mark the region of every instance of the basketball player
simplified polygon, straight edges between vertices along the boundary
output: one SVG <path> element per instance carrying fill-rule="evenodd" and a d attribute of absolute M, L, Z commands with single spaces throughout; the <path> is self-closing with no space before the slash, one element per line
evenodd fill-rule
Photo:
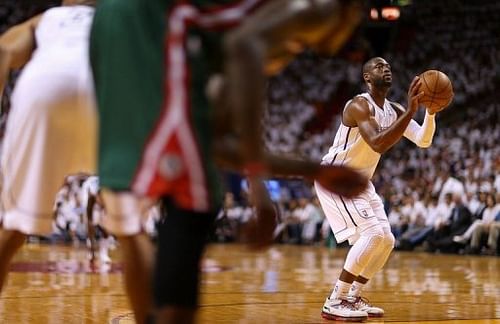
<path fill-rule="evenodd" d="M 100 196 L 99 178 L 96 176 L 89 176 L 83 183 L 81 189 L 81 198 L 82 204 L 86 207 L 87 225 L 87 232 L 88 236 L 87 241 L 87 246 L 90 251 L 90 259 L 91 263 L 95 263 L 95 255 L 97 248 L 97 244 L 99 247 L 99 259 L 102 264 L 111 263 L 111 260 L 108 253 L 110 242 L 113 239 L 99 225 L 103 212 L 103 205 Z"/>
<path fill-rule="evenodd" d="M 258 208 L 257 223 L 252 232 L 258 243 L 270 244 L 274 228 L 274 209 L 260 179 L 268 173 L 279 173 L 283 175 L 305 175 L 316 179 L 337 193 L 351 195 L 364 189 L 365 178 L 345 167 L 329 167 L 306 161 L 294 161 L 263 155 L 259 126 L 264 84 L 264 62 L 272 60 L 273 70 L 286 64 L 302 47 L 315 43 L 330 35 L 336 48 L 343 43 L 359 20 L 357 3 L 329 0 L 287 0 L 265 1 L 255 0 L 233 1 L 228 0 L 162 1 L 101 1 L 97 8 L 91 35 L 91 57 L 100 116 L 99 173 L 107 213 L 102 222 L 108 231 L 119 236 L 124 244 L 126 288 L 138 323 L 145 323 L 150 309 L 149 287 L 150 249 L 142 240 L 140 220 L 156 199 L 163 198 L 167 216 L 160 224 L 154 286 L 154 297 L 158 323 L 188 323 L 193 321 L 198 299 L 199 265 L 208 231 L 221 197 L 218 193 L 213 153 L 217 155 L 217 162 L 246 173 L 250 178 L 252 197 Z M 211 106 L 205 90 L 210 76 L 222 72 L 225 59 L 228 67 L 228 91 L 233 99 L 240 100 L 227 105 L 236 109 L 225 126 L 235 126 L 239 131 L 238 136 L 222 138 L 230 131 L 221 127 L 221 114 L 217 114 L 215 124 L 211 119 Z M 235 31 L 225 44 L 226 52 L 222 50 L 224 33 L 237 25 L 260 6 L 254 17 Z M 250 64 L 253 68 L 246 72 L 240 69 L 242 64 Z M 214 139 L 211 128 L 214 124 L 218 134 Z M 248 60 L 236 59 L 241 55 Z"/>
<path fill-rule="evenodd" d="M 391 66 L 382 58 L 376 57 L 367 61 L 363 67 L 363 77 L 369 91 L 359 95 L 348 101 L 343 111 L 341 124 L 338 130 L 333 144 L 328 153 L 323 157 L 322 163 L 330 165 L 346 165 L 355 168 L 371 179 L 381 155 L 394 145 L 404 136 L 420 147 L 425 148 L 431 145 L 435 129 L 435 111 L 427 110 L 422 126 L 412 119 L 419 107 L 419 99 L 424 93 L 419 91 L 421 84 L 419 77 L 415 77 L 409 88 L 407 109 L 397 103 L 390 101 L 386 98 L 392 83 Z M 371 306 L 360 294 L 364 286 L 386 262 L 394 246 L 394 238 L 380 198 L 376 193 L 373 184 L 370 183 L 368 189 L 354 199 L 347 199 L 326 191 L 321 184 L 316 182 L 315 187 L 319 199 L 338 243 L 348 240 L 353 245 L 348 254 L 342 271 L 331 294 L 325 301 L 322 312 L 323 317 L 330 319 L 353 320 L 364 320 L 368 316 L 383 316 L 383 309 Z"/>
<path fill-rule="evenodd" d="M 62 7 L 53 8 L 10 29 L 0 36 L 0 93 L 3 89 L 9 70 L 25 66 L 12 95 L 10 115 L 8 120 L 1 159 L 1 175 L 3 179 L 1 194 L 2 209 L 0 216 L 0 290 L 3 285 L 11 258 L 22 245 L 27 234 L 49 235 L 52 230 L 54 199 L 67 174 L 83 171 L 93 173 L 95 165 L 96 114 L 93 99 L 93 90 L 87 52 L 90 27 L 94 12 L 91 1 L 65 0 Z"/>

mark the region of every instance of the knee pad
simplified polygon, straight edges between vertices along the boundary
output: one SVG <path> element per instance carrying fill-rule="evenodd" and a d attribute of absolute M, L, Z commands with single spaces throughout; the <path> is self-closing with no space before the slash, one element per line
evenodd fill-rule
<path fill-rule="evenodd" d="M 361 232 L 360 237 L 352 247 L 347 256 L 344 269 L 356 276 L 360 274 L 362 270 L 366 267 L 374 255 L 378 254 L 379 250 L 383 247 L 385 235 L 381 226 L 377 225 L 366 229 Z"/>
<path fill-rule="evenodd" d="M 393 235 L 388 228 L 384 228 L 384 235 L 381 243 L 377 253 L 373 257 L 368 266 L 363 269 L 360 274 L 364 277 L 370 279 L 384 266 L 388 259 L 391 252 L 394 247 L 395 239 Z"/>
<path fill-rule="evenodd" d="M 383 243 L 385 249 L 392 250 L 394 247 L 395 243 L 395 239 L 394 235 L 390 232 L 389 233 L 385 233 Z"/>
<path fill-rule="evenodd" d="M 382 258 L 387 259 L 389 254 L 391 253 L 394 248 L 395 243 L 395 239 L 394 235 L 390 232 L 385 232 L 379 249 L 379 253 L 378 256 Z"/>

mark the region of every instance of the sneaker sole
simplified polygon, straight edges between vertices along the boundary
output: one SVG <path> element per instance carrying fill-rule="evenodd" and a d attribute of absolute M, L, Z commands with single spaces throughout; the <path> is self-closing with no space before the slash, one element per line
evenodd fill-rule
<path fill-rule="evenodd" d="M 368 317 L 373 318 L 379 318 L 384 316 L 384 313 L 380 314 L 372 314 L 368 313 Z"/>
<path fill-rule="evenodd" d="M 367 317 L 363 316 L 361 317 L 346 317 L 338 316 L 322 312 L 321 315 L 324 319 L 337 321 L 354 322 L 363 322 L 367 320 Z"/>

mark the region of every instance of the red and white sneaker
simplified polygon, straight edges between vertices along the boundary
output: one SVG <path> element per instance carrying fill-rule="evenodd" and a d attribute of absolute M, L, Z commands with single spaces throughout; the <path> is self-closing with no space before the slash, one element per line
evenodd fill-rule
<path fill-rule="evenodd" d="M 349 301 L 353 303 L 354 307 L 358 310 L 367 312 L 369 317 L 383 317 L 384 315 L 384 310 L 381 308 L 373 306 L 369 303 L 368 299 L 363 297 L 349 297 Z"/>
<path fill-rule="evenodd" d="M 324 304 L 322 311 L 322 317 L 329 320 L 336 320 L 352 322 L 360 322 L 365 321 L 368 317 L 368 313 L 365 311 L 356 309 L 354 303 L 350 301 L 342 299 L 333 299 L 327 298 Z"/>

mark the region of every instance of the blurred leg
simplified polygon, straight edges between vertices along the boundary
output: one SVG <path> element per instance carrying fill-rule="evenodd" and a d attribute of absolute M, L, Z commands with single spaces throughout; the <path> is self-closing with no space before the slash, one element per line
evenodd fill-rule
<path fill-rule="evenodd" d="M 21 233 L 17 231 L 0 229 L 0 293 L 2 289 L 9 269 L 10 262 L 15 254 L 23 244 L 27 235 Z"/>
<path fill-rule="evenodd" d="M 151 312 L 152 307 L 151 288 L 151 275 L 153 267 L 153 263 L 154 249 L 149 237 L 143 234 L 127 236 L 118 237 L 122 249 L 125 280 L 125 287 L 133 309 L 137 323 L 146 323 L 146 319 Z"/>
<path fill-rule="evenodd" d="M 160 223 L 158 231 L 158 247 L 153 286 L 155 303 L 157 308 L 156 319 L 157 323 L 193 323 L 198 305 L 198 296 L 200 276 L 200 264 L 210 228 L 215 216 L 211 213 L 200 213 L 179 209 L 172 203 L 167 203 L 167 216 L 164 221 Z"/>

